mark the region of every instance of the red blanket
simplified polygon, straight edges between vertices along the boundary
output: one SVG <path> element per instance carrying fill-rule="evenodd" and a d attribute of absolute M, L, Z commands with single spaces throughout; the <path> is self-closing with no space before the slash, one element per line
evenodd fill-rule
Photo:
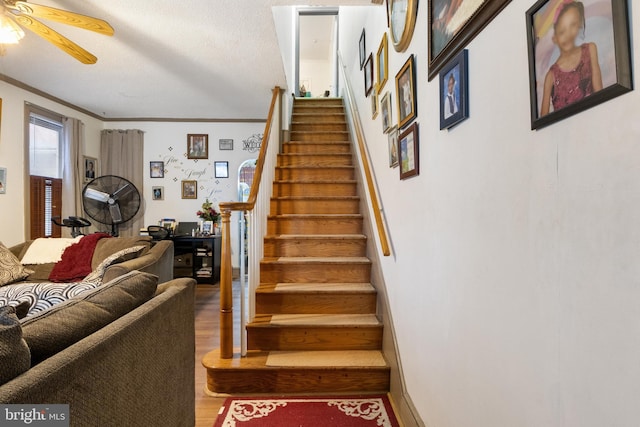
<path fill-rule="evenodd" d="M 49 276 L 49 280 L 53 282 L 71 282 L 80 281 L 92 271 L 91 263 L 96 246 L 100 239 L 111 237 L 108 233 L 95 233 L 82 237 L 80 241 L 66 248 L 63 253 L 60 261 L 55 264 Z"/>

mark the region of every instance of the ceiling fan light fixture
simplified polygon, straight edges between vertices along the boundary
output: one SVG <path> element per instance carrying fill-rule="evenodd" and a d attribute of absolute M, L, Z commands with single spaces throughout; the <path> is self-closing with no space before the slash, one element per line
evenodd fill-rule
<path fill-rule="evenodd" d="M 25 35 L 24 31 L 11 19 L 8 17 L 0 14 L 0 44 L 17 44 Z"/>

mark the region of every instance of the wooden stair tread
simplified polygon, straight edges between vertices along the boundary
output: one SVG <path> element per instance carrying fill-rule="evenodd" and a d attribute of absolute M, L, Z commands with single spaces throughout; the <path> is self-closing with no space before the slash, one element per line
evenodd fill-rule
<path fill-rule="evenodd" d="M 251 327 L 257 327 L 278 328 L 283 326 L 300 328 L 317 327 L 345 328 L 360 327 L 382 326 L 375 314 L 270 314 L 266 315 L 256 315 L 254 319 L 246 326 Z"/>
<path fill-rule="evenodd" d="M 297 219 L 305 219 L 328 218 L 343 218 L 358 219 L 362 218 L 362 214 L 332 214 L 328 213 L 324 214 L 317 214 L 282 214 L 270 215 L 267 217 L 272 218 Z"/>
<path fill-rule="evenodd" d="M 371 261 L 366 257 L 266 257 L 261 260 L 261 264 L 277 263 L 280 264 L 335 264 L 341 263 L 346 264 L 370 264 Z"/>
<path fill-rule="evenodd" d="M 330 364 L 328 358 L 334 356 L 340 357 L 342 352 L 353 356 L 351 360 L 371 363 L 371 359 L 377 358 L 375 352 L 380 353 L 378 350 L 351 350 L 347 352 L 343 351 L 329 351 L 315 351 L 306 352 L 292 351 L 272 351 L 248 350 L 246 356 L 241 356 L 239 348 L 235 350 L 232 358 L 226 359 L 220 359 L 219 348 L 206 354 L 202 360 L 202 365 L 208 369 L 253 369 L 257 368 L 278 370 L 290 367 L 305 367 L 304 362 L 286 366 L 273 364 L 280 362 L 272 357 L 271 364 L 266 364 L 270 355 L 279 357 L 282 360 L 285 356 L 294 354 L 307 353 L 310 357 L 314 359 L 313 367 L 320 368 L 333 369 L 343 367 L 357 368 L 361 367 L 365 368 L 374 367 L 389 369 L 387 364 L 381 365 L 377 363 L 374 365 L 356 365 L 351 362 L 341 362 L 340 365 Z M 321 364 L 316 361 L 321 358 L 326 357 L 327 363 Z M 306 367 L 310 367 L 311 363 L 307 363 Z M 343 360 L 349 360 L 346 356 Z"/>
<path fill-rule="evenodd" d="M 289 283 L 261 284 L 255 291 L 259 293 L 314 293 L 318 294 L 327 293 L 352 293 L 356 292 L 361 293 L 376 293 L 375 288 L 369 283 L 308 283 L 293 282 Z"/>
<path fill-rule="evenodd" d="M 273 200 L 298 200 L 303 201 L 318 200 L 329 201 L 334 200 L 338 201 L 351 200 L 360 200 L 359 196 L 275 196 L 270 199 Z"/>
<path fill-rule="evenodd" d="M 360 350 L 340 351 L 323 350 L 319 351 L 270 351 L 264 364 L 267 366 L 282 367 L 345 367 L 386 367 L 388 366 L 384 357 L 380 351 L 376 350 Z"/>
<path fill-rule="evenodd" d="M 356 239 L 365 240 L 368 238 L 362 234 L 296 234 L 281 234 L 279 235 L 268 235 L 264 237 L 270 239 L 295 240 L 341 240 Z"/>

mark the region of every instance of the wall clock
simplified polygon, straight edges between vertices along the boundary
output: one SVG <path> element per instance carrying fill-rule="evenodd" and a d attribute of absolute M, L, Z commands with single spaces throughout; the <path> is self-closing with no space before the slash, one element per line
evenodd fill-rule
<path fill-rule="evenodd" d="M 416 21 L 417 9 L 417 0 L 390 0 L 389 6 L 390 12 L 390 32 L 393 45 L 395 50 L 399 52 L 405 51 L 409 45 L 413 34 Z"/>

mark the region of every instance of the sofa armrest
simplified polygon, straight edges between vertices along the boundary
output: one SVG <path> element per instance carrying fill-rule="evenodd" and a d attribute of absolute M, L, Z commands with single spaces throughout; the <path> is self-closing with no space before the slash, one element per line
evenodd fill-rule
<path fill-rule="evenodd" d="M 195 283 L 193 279 L 180 278 L 163 285 L 163 291 L 141 306 L 89 336 L 47 359 L 0 387 L 0 403 L 28 403 L 32 404 L 65 403 L 70 404 L 70 426 L 98 425 L 105 426 L 193 426 L 195 422 L 195 330 L 194 322 Z"/>
<path fill-rule="evenodd" d="M 103 279 L 105 283 L 115 278 L 134 270 L 144 271 L 155 275 L 159 277 L 158 283 L 163 283 L 173 279 L 173 265 L 174 251 L 173 242 L 169 240 L 164 240 L 155 242 L 148 252 L 141 256 L 124 262 L 112 265 L 106 269 Z"/>

